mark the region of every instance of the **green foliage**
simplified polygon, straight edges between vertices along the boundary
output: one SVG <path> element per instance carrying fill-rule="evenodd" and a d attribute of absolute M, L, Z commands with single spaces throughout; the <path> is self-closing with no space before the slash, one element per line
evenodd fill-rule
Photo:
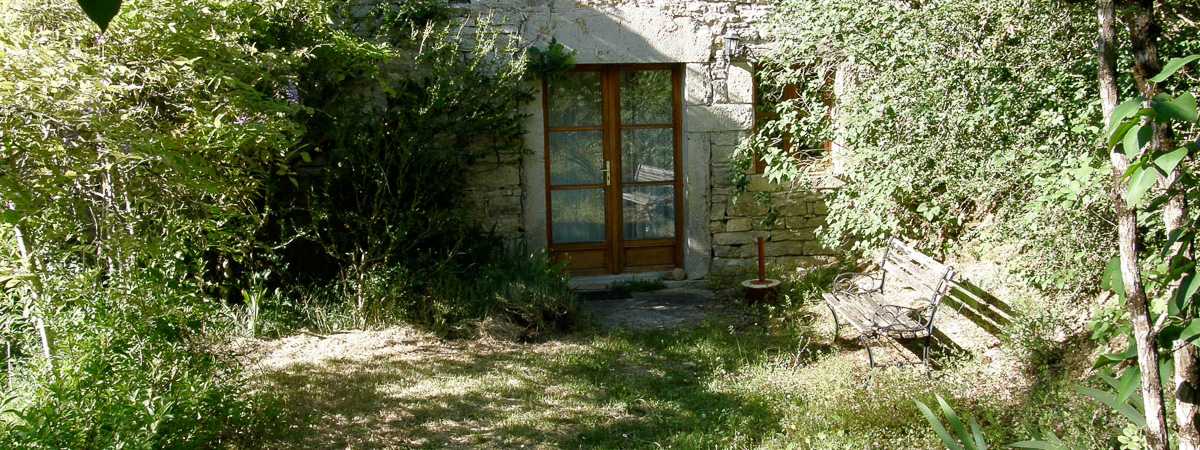
<path fill-rule="evenodd" d="M 1193 142 L 1176 141 L 1177 148 L 1159 148 L 1149 145 L 1153 129 L 1151 124 L 1173 126 L 1180 131 L 1194 131 L 1200 117 L 1194 95 L 1187 92 L 1178 95 L 1160 94 L 1150 99 L 1141 98 L 1128 100 L 1115 109 L 1102 137 L 1110 151 L 1120 146 L 1129 159 L 1130 167 L 1120 180 L 1128 184 L 1126 199 L 1130 207 L 1151 210 L 1163 207 L 1168 196 L 1178 193 L 1189 199 L 1200 195 L 1189 164 L 1184 163 L 1200 151 L 1200 146 Z M 1145 239 L 1143 259 L 1150 264 L 1143 271 L 1148 291 L 1164 298 L 1166 303 L 1152 312 L 1153 320 L 1169 323 L 1155 338 L 1165 360 L 1169 360 L 1172 352 L 1168 350 L 1179 342 L 1200 345 L 1200 319 L 1197 315 L 1196 296 L 1200 289 L 1200 278 L 1196 273 L 1196 265 L 1189 253 L 1196 235 L 1194 223 L 1189 222 L 1168 234 L 1165 229 Z M 1126 294 L 1118 260 L 1113 259 L 1101 278 L 1100 286 L 1112 291 L 1124 302 Z M 1157 83 L 1165 82 L 1191 62 L 1200 60 L 1200 56 L 1171 59 L 1160 74 L 1152 78 Z M 1127 351 L 1116 355 L 1104 355 L 1097 364 L 1103 366 L 1136 359 L 1136 352 Z M 1170 190 L 1151 190 L 1156 183 L 1177 169 L 1181 172 L 1180 178 Z M 1115 326 L 1101 322 L 1093 326 L 1099 331 Z M 1118 318 L 1116 323 L 1125 323 Z"/>
<path fill-rule="evenodd" d="M 1014 303 L 1016 310 L 1012 322 L 1006 326 L 1001 337 L 1007 354 L 1022 363 L 1023 369 L 1031 375 L 1038 375 L 1039 371 L 1056 371 L 1062 369 L 1065 360 L 1070 354 L 1080 352 L 1081 347 L 1070 342 L 1066 342 L 1058 335 L 1064 330 L 1072 329 L 1074 317 L 1070 314 L 1073 308 L 1065 301 L 1045 298 L 1039 298 L 1034 300 Z"/>
<path fill-rule="evenodd" d="M 936 399 L 952 434 L 947 429 L 929 407 L 920 401 L 913 401 L 930 424 L 947 449 L 954 450 L 986 450 L 988 447 L 980 427 L 974 418 L 969 418 L 970 433 L 955 411 L 939 394 Z"/>
<path fill-rule="evenodd" d="M 776 119 L 760 126 L 758 135 L 738 149 L 735 164 L 746 167 L 757 153 L 767 161 L 767 177 L 803 185 L 816 153 L 798 159 L 781 151 L 780 140 L 790 138 L 793 148 L 811 148 L 813 143 L 831 139 L 844 145 L 841 178 L 845 185 L 830 193 L 828 224 L 820 234 L 832 248 L 870 249 L 890 235 L 905 235 L 934 249 L 977 245 L 1011 251 L 1009 266 L 1046 293 L 1076 296 L 1096 290 L 1092 280 L 1114 252 L 1108 195 L 1108 171 L 1105 157 L 1094 151 L 1098 116 L 1093 40 L 1096 24 L 1091 6 L 1049 1 L 980 2 L 953 0 L 913 3 L 896 2 L 788 0 L 778 7 L 766 29 L 779 39 L 779 47 L 762 58 L 762 96 L 782 100 L 785 86 L 796 86 L 794 100 L 768 102 Z M 1167 20 L 1163 51 L 1200 46 L 1194 21 Z M 1166 17 L 1194 17 L 1195 11 L 1177 2 L 1168 2 Z"/>
<path fill-rule="evenodd" d="M 3 448 L 207 448 L 254 444 L 246 431 L 263 425 L 262 402 L 243 388 L 237 363 L 217 355 L 231 333 L 279 335 L 300 319 L 306 300 L 297 282 L 331 286 L 314 297 L 343 306 L 349 318 L 325 317 L 326 327 L 369 326 L 391 320 L 413 320 L 448 329 L 489 314 L 504 315 L 536 335 L 570 322 L 573 304 L 560 269 L 542 257 L 511 254 L 474 221 L 465 192 L 470 166 L 485 159 L 512 160 L 520 154 L 520 103 L 526 100 L 523 53 L 483 25 L 470 49 L 459 42 L 443 1 L 395 2 L 365 11 L 346 2 L 324 0 L 127 2 L 101 38 L 71 0 L 18 0 L 0 5 L 0 256 L 0 334 L 12 347 L 14 358 L 0 439 Z M 52 360 L 42 358 L 38 323 L 47 324 Z"/>
<path fill-rule="evenodd" d="M 180 298 L 157 273 L 144 273 L 133 282 L 100 288 L 92 279 L 52 281 L 61 303 L 73 306 L 47 316 L 55 351 L 53 369 L 38 358 L 17 366 L 8 395 L 16 396 L 11 412 L 0 427 L 0 448 L 127 448 L 144 449 L 167 448 L 210 448 L 251 443 L 257 427 L 264 425 L 262 400 L 245 388 L 232 362 L 206 348 L 203 325 L 198 319 L 217 312 L 212 304 L 180 304 Z M 21 342 L 26 336 L 6 334 L 8 342 Z M 33 348 L 18 344 L 17 350 Z"/>
<path fill-rule="evenodd" d="M 544 50 L 536 47 L 531 47 L 528 51 L 528 71 L 543 78 L 549 78 L 570 70 L 575 66 L 575 51 L 566 47 L 553 38 Z"/>
<path fill-rule="evenodd" d="M 0 6 L 0 124 L 0 209 L 5 211 L 3 259 L 22 263 L 4 266 L 3 334 L 13 353 L 8 394 L 14 398 L 10 419 L 0 425 L 0 446 L 7 448 L 206 448 L 235 444 L 257 423 L 258 401 L 241 387 L 236 365 L 213 354 L 218 337 L 210 332 L 219 305 L 208 295 L 210 271 L 229 261 L 243 260 L 260 250 L 251 237 L 262 222 L 255 205 L 268 174 L 287 172 L 283 162 L 303 129 L 288 117 L 298 109 L 281 96 L 286 68 L 301 59 L 297 54 L 259 50 L 248 44 L 262 18 L 285 5 L 213 1 L 131 2 L 100 40 L 70 0 L 47 2 L 15 1 Z M 37 322 L 45 322 L 53 360 L 43 359 Z M 21 258 L 15 247 L 25 247 L 29 258 Z"/>

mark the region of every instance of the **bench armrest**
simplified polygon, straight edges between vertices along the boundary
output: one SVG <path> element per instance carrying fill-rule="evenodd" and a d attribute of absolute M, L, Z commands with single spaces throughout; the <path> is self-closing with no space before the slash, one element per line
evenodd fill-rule
<path fill-rule="evenodd" d="M 868 274 L 856 273 L 844 273 L 836 276 L 832 284 L 832 290 L 836 292 L 842 292 L 860 294 L 873 293 L 882 291 L 882 279 L 874 277 Z M 871 280 L 870 288 L 863 288 L 859 282 L 864 279 Z"/>
<path fill-rule="evenodd" d="M 905 316 L 919 323 L 924 327 L 928 327 L 932 321 L 931 312 L 932 304 L 926 299 L 917 299 L 924 303 L 914 307 L 910 307 L 898 305 L 881 305 L 878 310 L 877 314 L 885 314 L 894 318 Z"/>

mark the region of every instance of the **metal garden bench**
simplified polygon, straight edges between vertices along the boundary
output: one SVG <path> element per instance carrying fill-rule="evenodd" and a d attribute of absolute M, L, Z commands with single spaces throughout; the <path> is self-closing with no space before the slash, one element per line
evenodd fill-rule
<path fill-rule="evenodd" d="M 950 290 L 955 276 L 954 269 L 919 252 L 898 239 L 890 238 L 881 259 L 877 275 L 853 273 L 842 274 L 836 277 L 831 290 L 823 295 L 824 301 L 834 315 L 834 340 L 838 339 L 842 320 L 860 331 L 859 340 L 867 350 L 870 367 L 876 367 L 870 344 L 882 338 L 924 340 L 923 363 L 928 368 L 930 345 L 934 329 L 934 319 L 940 303 Z M 896 288 L 908 288 L 923 296 L 918 302 L 923 304 L 908 306 L 899 305 L 884 292 Z"/>

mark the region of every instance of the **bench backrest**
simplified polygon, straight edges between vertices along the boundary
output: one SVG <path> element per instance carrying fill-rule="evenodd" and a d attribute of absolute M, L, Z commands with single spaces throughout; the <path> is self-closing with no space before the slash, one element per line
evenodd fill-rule
<path fill-rule="evenodd" d="M 910 287 L 926 295 L 931 304 L 924 320 L 925 326 L 932 326 L 933 319 L 939 305 L 952 288 L 956 274 L 953 268 L 921 253 L 897 238 L 890 238 L 881 263 L 882 277 L 881 286 L 886 287 L 890 283 L 897 282 Z"/>

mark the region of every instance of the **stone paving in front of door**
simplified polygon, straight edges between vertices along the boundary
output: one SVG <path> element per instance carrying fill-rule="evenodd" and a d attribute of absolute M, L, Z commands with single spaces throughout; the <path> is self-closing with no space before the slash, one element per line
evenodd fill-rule
<path fill-rule="evenodd" d="M 725 308 L 715 300 L 714 292 L 705 289 L 691 288 L 675 288 L 646 292 L 633 292 L 625 298 L 614 298 L 601 295 L 584 295 L 581 304 L 582 310 L 591 315 L 601 327 L 607 329 L 618 328 L 636 330 L 649 330 L 697 325 L 712 314 Z"/>

